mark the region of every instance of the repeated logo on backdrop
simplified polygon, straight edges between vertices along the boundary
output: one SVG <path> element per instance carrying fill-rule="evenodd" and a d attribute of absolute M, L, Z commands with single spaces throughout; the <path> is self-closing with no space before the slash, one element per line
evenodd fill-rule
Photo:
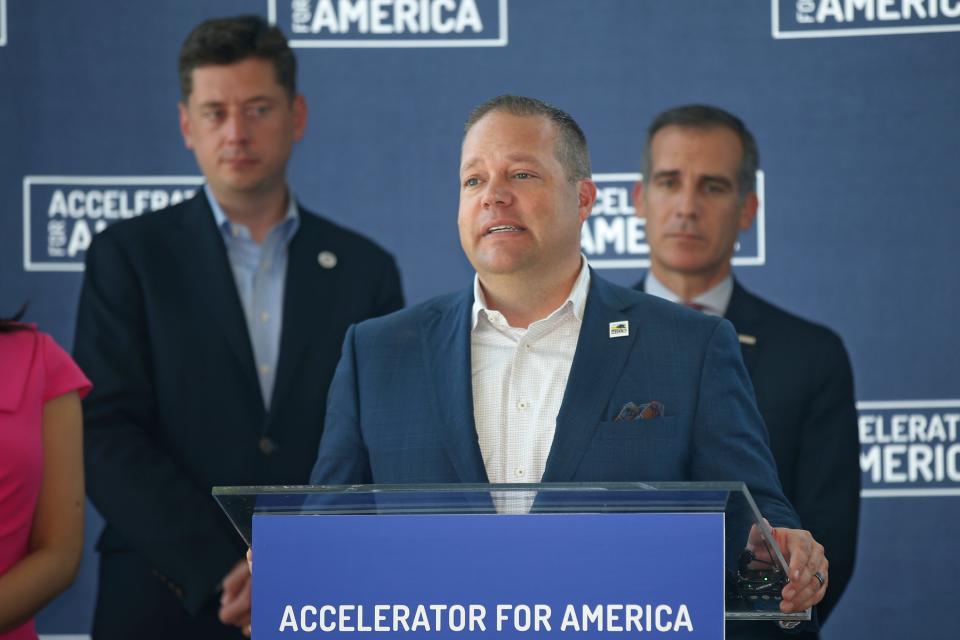
<path fill-rule="evenodd" d="M 178 203 L 192 196 L 204 180 L 198 176 L 25 176 L 23 182 L 24 265 L 25 271 L 82 271 L 85 253 L 94 235 L 113 223 Z"/>
<path fill-rule="evenodd" d="M 649 267 L 649 246 L 646 241 L 645 222 L 636 216 L 631 197 L 633 186 L 640 177 L 640 173 L 605 173 L 592 175 L 598 189 L 598 197 L 592 213 L 583 226 L 581 237 L 581 247 L 592 267 L 603 269 L 632 269 Z M 732 263 L 737 266 L 755 266 L 765 264 L 765 196 L 763 171 L 758 171 L 756 177 L 756 188 L 760 203 L 756 220 L 750 230 L 741 233 Z"/>
<path fill-rule="evenodd" d="M 951 495 L 960 496 L 960 440 L 957 435 L 960 428 L 960 400 L 936 400 L 932 401 L 885 401 L 856 403 L 859 411 L 860 462 L 862 474 L 862 497 L 885 497 Z"/>
<path fill-rule="evenodd" d="M 960 0 L 771 0 L 772 37 L 780 39 L 819 37 L 848 37 L 913 33 L 933 33 L 951 31 L 960 31 Z"/>
<path fill-rule="evenodd" d="M 463 47 L 502 46 L 507 44 L 507 0 L 268 0 L 268 18 L 286 32 L 292 47 Z"/>

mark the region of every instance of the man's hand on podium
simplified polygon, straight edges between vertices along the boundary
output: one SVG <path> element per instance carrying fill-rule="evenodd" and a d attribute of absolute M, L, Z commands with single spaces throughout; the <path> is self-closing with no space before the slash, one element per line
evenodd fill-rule
<path fill-rule="evenodd" d="M 824 554 L 824 547 L 814 539 L 810 532 L 798 529 L 772 528 L 773 536 L 788 563 L 790 582 L 783 588 L 780 609 L 786 613 L 802 611 L 815 605 L 823 599 L 827 588 L 829 563 Z"/>
<path fill-rule="evenodd" d="M 219 618 L 223 623 L 240 627 L 245 635 L 250 636 L 252 572 L 252 553 L 248 550 L 246 560 L 240 560 L 231 570 L 223 580 L 223 590 L 220 603 Z"/>
<path fill-rule="evenodd" d="M 824 548 L 812 536 L 808 531 L 798 529 L 774 528 L 764 519 L 784 557 L 788 566 L 786 580 L 781 592 L 780 610 L 785 613 L 801 612 L 818 603 L 823 598 L 826 591 L 829 564 L 824 555 Z M 741 570 L 759 570 L 763 572 L 773 571 L 782 576 L 779 565 L 756 524 L 751 528 L 745 552 L 746 556 L 741 556 Z"/>

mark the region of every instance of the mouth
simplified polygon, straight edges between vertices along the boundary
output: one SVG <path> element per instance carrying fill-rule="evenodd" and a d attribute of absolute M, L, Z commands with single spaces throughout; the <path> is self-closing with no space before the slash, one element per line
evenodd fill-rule
<path fill-rule="evenodd" d="M 240 168 L 251 166 L 257 163 L 256 158 L 250 157 L 232 157 L 223 159 L 223 163 L 231 167 Z"/>
<path fill-rule="evenodd" d="M 494 225 L 487 228 L 483 235 L 486 236 L 503 233 L 525 231 L 525 228 L 517 225 L 501 224 L 499 225 Z"/>
<path fill-rule="evenodd" d="M 699 235 L 690 233 L 676 232 L 678 233 L 672 233 L 667 235 L 667 237 L 673 239 L 683 241 L 691 241 L 689 242 L 698 241 L 701 239 Z"/>

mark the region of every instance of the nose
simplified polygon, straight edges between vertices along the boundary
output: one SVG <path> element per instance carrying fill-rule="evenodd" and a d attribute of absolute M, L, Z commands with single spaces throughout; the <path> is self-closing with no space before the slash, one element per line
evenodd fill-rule
<path fill-rule="evenodd" d="M 245 144 L 249 138 L 249 127 L 244 114 L 242 110 L 233 110 L 226 118 L 224 125 L 224 131 L 229 142 L 235 144 Z"/>
<path fill-rule="evenodd" d="M 679 190 L 676 195 L 675 206 L 675 215 L 680 218 L 685 219 L 694 219 L 698 217 L 699 211 L 699 201 L 697 192 L 694 187 L 686 187 Z"/>
<path fill-rule="evenodd" d="M 492 177 L 486 184 L 481 195 L 481 203 L 484 207 L 499 206 L 506 206 L 512 203 L 512 194 L 509 188 L 507 181 L 499 177 Z"/>

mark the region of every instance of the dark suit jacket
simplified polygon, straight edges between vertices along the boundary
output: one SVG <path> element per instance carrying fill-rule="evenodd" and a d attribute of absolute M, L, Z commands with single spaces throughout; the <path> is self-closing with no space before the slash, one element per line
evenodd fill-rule
<path fill-rule="evenodd" d="M 96 385 L 84 402 L 87 492 L 108 525 L 98 544 L 102 553 L 135 551 L 168 584 L 191 614 L 208 604 L 220 580 L 243 555 L 243 544 L 210 494 L 214 485 L 296 484 L 307 481 L 324 424 L 326 394 L 348 325 L 403 307 L 399 278 L 393 258 L 374 243 L 302 209 L 300 226 L 289 247 L 279 359 L 270 411 L 265 410 L 244 315 L 225 247 L 202 190 L 193 200 L 110 227 L 97 236 L 88 251 L 75 340 L 75 358 Z M 324 269 L 317 263 L 320 251 L 332 251 L 339 259 L 334 269 Z M 139 606 L 137 593 L 128 594 L 131 608 Z"/>
<path fill-rule="evenodd" d="M 772 305 L 749 292 L 736 280 L 726 315 L 742 338 L 741 351 L 755 390 L 758 406 L 769 433 L 770 443 L 785 494 L 797 510 L 802 524 L 825 547 L 830 566 L 830 585 L 816 612 L 822 625 L 851 579 L 856 552 L 860 485 L 859 444 L 852 372 L 848 356 L 839 336 L 826 327 L 809 322 Z M 635 286 L 642 291 L 643 280 Z"/>
<path fill-rule="evenodd" d="M 731 324 L 607 282 L 593 272 L 581 330 L 544 475 L 543 482 L 620 481 L 740 480 L 748 485 L 763 513 L 778 526 L 797 526 L 797 516 L 782 494 Z M 311 482 L 317 484 L 394 483 L 482 483 L 488 481 L 477 439 L 473 410 L 470 353 L 470 328 L 473 293 L 470 289 L 351 327 L 344 342 L 343 354 L 331 387 L 326 426 Z M 663 402 L 666 416 L 642 421 L 613 421 L 625 403 Z M 629 337 L 609 338 L 610 322 L 629 321 Z"/>

